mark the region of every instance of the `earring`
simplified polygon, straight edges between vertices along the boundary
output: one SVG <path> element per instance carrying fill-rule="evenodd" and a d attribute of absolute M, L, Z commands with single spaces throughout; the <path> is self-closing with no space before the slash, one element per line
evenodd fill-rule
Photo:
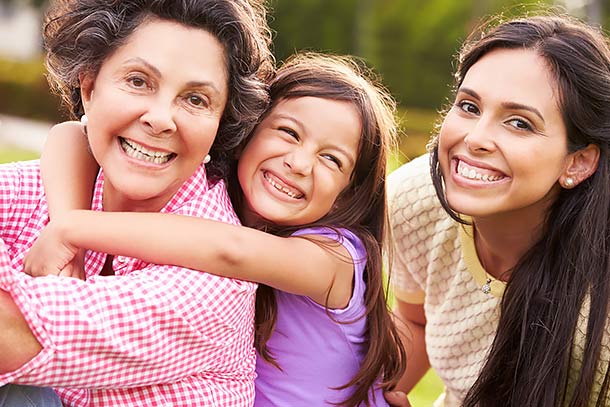
<path fill-rule="evenodd" d="M 83 128 L 83 132 L 86 137 L 88 135 L 87 130 L 88 118 L 86 114 L 83 114 L 80 119 L 80 123 L 82 124 Z"/>
<path fill-rule="evenodd" d="M 574 179 L 570 177 L 567 177 L 565 180 L 565 187 L 570 188 L 574 186 Z"/>
<path fill-rule="evenodd" d="M 204 158 L 203 163 L 206 164 L 210 162 L 211 161 L 211 157 L 208 153 Z"/>

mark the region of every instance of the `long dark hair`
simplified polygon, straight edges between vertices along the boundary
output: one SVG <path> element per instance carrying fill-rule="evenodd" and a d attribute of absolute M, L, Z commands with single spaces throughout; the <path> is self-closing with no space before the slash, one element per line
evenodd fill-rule
<path fill-rule="evenodd" d="M 549 15 L 510 20 L 491 28 L 485 26 L 470 37 L 460 53 L 456 81 L 458 87 L 471 67 L 482 57 L 494 49 L 530 49 L 545 59 L 557 85 L 560 108 L 567 131 L 569 152 L 574 152 L 592 143 L 600 149 L 599 165 L 595 173 L 572 189 L 562 189 L 546 217 L 542 237 L 519 261 L 513 269 L 502 300 L 498 329 L 489 354 L 477 380 L 466 396 L 464 406 L 488 406 L 501 404 L 507 406 L 583 406 L 591 404 L 599 406 L 608 405 L 609 361 L 599 360 L 607 327 L 610 289 L 610 161 L 609 153 L 610 131 L 610 52 L 607 39 L 597 30 L 567 16 Z M 436 191 L 445 209 L 456 220 L 463 221 L 448 205 L 443 189 L 436 142 L 431 147 L 431 169 Z M 586 321 L 582 336 L 582 363 L 575 363 L 573 356 L 575 339 L 579 336 L 579 319 Z M 599 390 L 597 401 L 592 395 Z M 574 370 L 578 376 L 569 376 Z"/>
<path fill-rule="evenodd" d="M 355 406 L 361 403 L 370 404 L 369 397 L 370 390 L 381 377 L 383 389 L 393 388 L 405 369 L 405 352 L 389 312 L 385 294 L 382 273 L 382 243 L 389 231 L 386 204 L 386 191 L 385 186 L 387 157 L 396 135 L 396 125 L 394 117 L 395 104 L 389 94 L 374 82 L 370 72 L 350 58 L 308 53 L 294 56 L 283 64 L 270 86 L 271 109 L 282 100 L 309 96 L 353 103 L 362 119 L 362 131 L 357 161 L 349 185 L 339 196 L 332 211 L 313 224 L 290 227 L 267 225 L 259 225 L 269 232 L 286 237 L 300 228 L 321 226 L 350 229 L 361 239 L 366 249 L 367 259 L 364 277 L 366 285 L 365 299 L 368 343 L 365 357 L 358 373 L 347 383 L 338 389 L 356 387 L 352 395 L 339 404 L 349 406 Z M 258 286 L 256 309 L 256 347 L 262 357 L 269 362 L 275 363 L 266 345 L 273 331 L 277 315 L 277 308 L 273 291 L 270 287 Z M 240 208 L 241 196 L 235 176 L 229 184 L 232 197 Z"/>
<path fill-rule="evenodd" d="M 229 75 L 229 96 L 216 136 L 210 151 L 213 160 L 205 166 L 209 176 L 214 179 L 226 176 L 229 164 L 228 152 L 240 144 L 250 132 L 267 107 L 268 97 L 266 85 L 274 70 L 274 62 L 269 47 L 271 36 L 266 21 L 266 11 L 261 0 L 55 0 L 46 15 L 43 35 L 47 56 L 48 79 L 53 90 L 60 94 L 72 117 L 78 119 L 83 113 L 80 91 L 79 75 L 83 73 L 97 73 L 105 60 L 124 43 L 133 32 L 145 19 L 154 17 L 204 29 L 216 37 L 223 46 L 226 54 L 226 68 Z"/>

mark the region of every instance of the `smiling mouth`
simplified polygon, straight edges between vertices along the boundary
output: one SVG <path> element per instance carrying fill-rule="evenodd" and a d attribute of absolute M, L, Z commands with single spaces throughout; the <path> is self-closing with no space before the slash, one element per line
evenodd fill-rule
<path fill-rule="evenodd" d="M 269 173 L 266 170 L 263 174 L 264 179 L 272 186 L 277 190 L 285 194 L 289 197 L 296 200 L 303 198 L 304 194 L 294 188 L 289 186 L 284 183 L 278 178 Z"/>
<path fill-rule="evenodd" d="M 177 156 L 175 153 L 163 151 L 155 151 L 145 147 L 131 140 L 126 139 L 122 137 L 119 137 L 120 144 L 124 152 L 129 156 L 135 159 L 156 164 L 165 164 Z"/>
<path fill-rule="evenodd" d="M 456 172 L 463 177 L 472 180 L 478 181 L 489 182 L 489 183 L 499 181 L 507 177 L 503 174 L 496 171 L 471 166 L 461 160 L 457 160 Z"/>

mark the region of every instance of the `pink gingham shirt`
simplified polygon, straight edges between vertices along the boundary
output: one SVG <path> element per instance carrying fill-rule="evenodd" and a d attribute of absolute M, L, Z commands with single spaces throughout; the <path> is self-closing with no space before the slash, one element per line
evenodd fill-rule
<path fill-rule="evenodd" d="M 0 165 L 0 239 L 0 288 L 9 292 L 25 317 L 43 349 L 37 356 L 17 370 L 0 376 L 0 385 L 10 382 L 54 387 L 66 406 L 249 406 L 253 404 L 255 352 L 253 348 L 253 328 L 255 284 L 226 278 L 174 266 L 148 264 L 136 259 L 120 257 L 113 258 L 114 276 L 99 276 L 106 258 L 104 253 L 88 252 L 86 258 L 87 281 L 52 276 L 33 278 L 21 272 L 24 256 L 40 231 L 48 222 L 48 209 L 41 182 L 38 161 Z M 162 211 L 217 220 L 238 224 L 223 183 L 208 185 L 203 165 L 180 189 Z M 95 189 L 92 210 L 102 210 L 103 173 L 99 176 Z M 164 233 L 152 229 L 150 233 Z"/>

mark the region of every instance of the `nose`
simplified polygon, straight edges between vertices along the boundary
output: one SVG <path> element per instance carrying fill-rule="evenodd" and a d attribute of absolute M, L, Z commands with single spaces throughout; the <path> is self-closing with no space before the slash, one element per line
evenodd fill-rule
<path fill-rule="evenodd" d="M 294 173 L 302 175 L 308 175 L 312 172 L 314 156 L 304 148 L 300 147 L 295 149 L 288 153 L 284 157 L 284 165 L 290 169 Z"/>
<path fill-rule="evenodd" d="M 495 150 L 495 143 L 493 135 L 495 130 L 492 121 L 481 117 L 473 126 L 469 128 L 465 137 L 464 138 L 464 142 L 469 151 L 482 153 L 483 152 L 490 152 Z"/>
<path fill-rule="evenodd" d="M 174 109 L 173 100 L 168 100 L 158 95 L 155 99 L 150 99 L 145 111 L 140 118 L 141 122 L 153 136 L 160 136 L 172 134 L 177 129 L 174 116 L 175 111 Z"/>

